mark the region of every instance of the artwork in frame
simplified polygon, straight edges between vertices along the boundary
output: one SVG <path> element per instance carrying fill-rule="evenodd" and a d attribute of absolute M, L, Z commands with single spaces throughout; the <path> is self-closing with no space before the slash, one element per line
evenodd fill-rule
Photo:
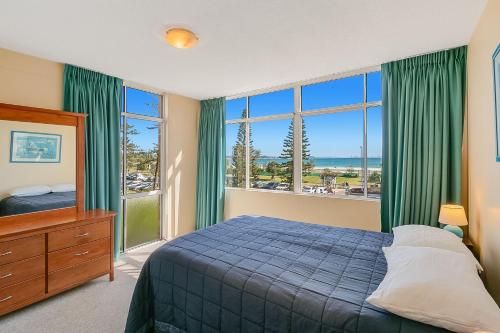
<path fill-rule="evenodd" d="M 60 163 L 61 159 L 61 152 L 62 136 L 58 134 L 53 134 L 29 132 L 11 131 L 10 163 Z"/>
<path fill-rule="evenodd" d="M 495 131 L 496 137 L 496 161 L 500 163 L 500 114 L 499 116 L 500 108 L 500 43 L 493 54 L 493 64 L 494 96 L 494 103 L 495 119 L 496 133 Z"/>

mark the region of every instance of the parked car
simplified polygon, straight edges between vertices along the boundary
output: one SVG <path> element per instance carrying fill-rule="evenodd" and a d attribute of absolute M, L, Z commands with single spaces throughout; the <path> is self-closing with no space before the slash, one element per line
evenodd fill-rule
<path fill-rule="evenodd" d="M 327 192 L 327 191 L 325 187 L 318 187 L 315 189 L 315 193 L 322 194 L 326 194 Z"/>
<path fill-rule="evenodd" d="M 271 182 L 264 184 L 265 185 L 261 188 L 266 189 L 275 190 L 278 185 L 278 183 L 276 182 Z"/>
<path fill-rule="evenodd" d="M 310 186 L 303 186 L 303 192 L 306 193 L 314 193 L 314 188 Z"/>
<path fill-rule="evenodd" d="M 288 191 L 290 188 L 289 184 L 285 183 L 281 183 L 277 185 L 275 189 L 277 190 L 284 191 Z"/>

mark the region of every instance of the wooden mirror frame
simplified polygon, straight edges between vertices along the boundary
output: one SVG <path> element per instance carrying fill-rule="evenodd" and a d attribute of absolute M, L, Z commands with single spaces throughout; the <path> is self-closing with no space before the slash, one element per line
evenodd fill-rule
<path fill-rule="evenodd" d="M 75 213 L 84 211 L 84 180 L 85 158 L 85 119 L 87 115 L 63 111 L 23 106 L 0 103 L 0 120 L 16 121 L 25 122 L 46 124 L 72 126 L 76 127 L 76 205 L 72 207 L 48 210 L 0 217 L 0 221 L 3 219 L 8 219 L 14 216 L 32 215 L 45 215 L 49 212 L 57 211 L 58 212 L 67 212 L 74 211 Z"/>

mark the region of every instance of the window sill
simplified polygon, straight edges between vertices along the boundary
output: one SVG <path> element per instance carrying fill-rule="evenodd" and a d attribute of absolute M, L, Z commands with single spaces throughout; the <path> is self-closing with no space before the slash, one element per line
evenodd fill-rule
<path fill-rule="evenodd" d="M 251 189 L 232 187 L 226 187 L 225 190 L 236 191 L 242 191 L 264 193 L 268 193 L 282 195 L 301 196 L 319 198 L 325 198 L 335 200 L 335 199 L 342 200 L 350 200 L 363 201 L 376 202 L 380 202 L 380 198 L 376 198 L 360 196 L 350 195 L 337 195 L 337 196 L 325 194 L 307 193 L 302 192 L 284 191 L 269 190 L 263 189 L 259 189 L 249 188 Z"/>

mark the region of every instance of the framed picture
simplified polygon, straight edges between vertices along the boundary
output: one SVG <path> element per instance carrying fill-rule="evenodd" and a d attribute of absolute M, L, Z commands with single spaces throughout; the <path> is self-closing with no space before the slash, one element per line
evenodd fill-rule
<path fill-rule="evenodd" d="M 500 114 L 499 116 L 500 108 L 500 43 L 496 49 L 493 55 L 493 69 L 494 91 L 494 107 L 495 115 L 496 137 L 496 161 L 500 162 Z"/>
<path fill-rule="evenodd" d="M 11 134 L 10 163 L 60 163 L 61 157 L 61 148 L 62 136 L 57 134 L 53 134 L 29 132 L 12 131 Z"/>

